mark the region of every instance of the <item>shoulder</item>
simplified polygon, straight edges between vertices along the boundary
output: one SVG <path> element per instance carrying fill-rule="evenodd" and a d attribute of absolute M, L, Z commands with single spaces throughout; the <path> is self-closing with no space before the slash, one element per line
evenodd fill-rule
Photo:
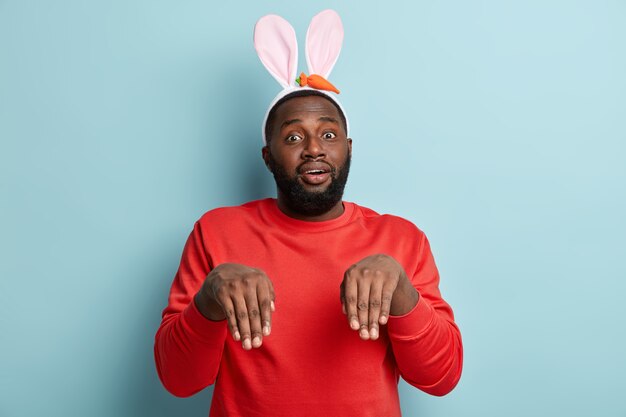
<path fill-rule="evenodd" d="M 220 207 L 212 209 L 206 212 L 199 218 L 198 223 L 202 225 L 212 225 L 216 224 L 220 225 L 224 225 L 234 221 L 240 222 L 246 218 L 255 217 L 265 204 L 267 204 L 269 199 L 263 199 L 261 200 L 255 200 L 240 205 Z"/>
<path fill-rule="evenodd" d="M 352 203 L 364 223 L 376 227 L 387 229 L 396 232 L 401 232 L 406 235 L 408 234 L 422 238 L 421 237 L 425 233 L 411 221 L 403 217 L 391 214 L 381 214 L 372 209 Z"/>

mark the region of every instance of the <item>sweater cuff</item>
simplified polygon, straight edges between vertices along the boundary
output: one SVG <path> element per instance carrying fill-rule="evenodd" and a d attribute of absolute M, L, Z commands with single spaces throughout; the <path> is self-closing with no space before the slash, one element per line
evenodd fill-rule
<path fill-rule="evenodd" d="M 218 321 L 212 321 L 202 315 L 197 308 L 193 299 L 192 299 L 188 306 L 182 311 L 183 320 L 185 327 L 189 328 L 198 338 L 204 342 L 211 343 L 218 341 L 222 344 L 225 339 L 227 330 L 226 320 Z"/>
<path fill-rule="evenodd" d="M 389 316 L 387 327 L 389 336 L 394 339 L 413 339 L 417 337 L 429 327 L 434 317 L 435 313 L 433 307 L 420 295 L 417 304 L 412 310 L 405 314 L 400 316 Z"/>

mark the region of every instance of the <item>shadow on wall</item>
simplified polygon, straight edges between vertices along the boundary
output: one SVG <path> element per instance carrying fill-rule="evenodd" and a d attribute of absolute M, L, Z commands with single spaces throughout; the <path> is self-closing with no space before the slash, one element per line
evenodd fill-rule
<path fill-rule="evenodd" d="M 262 93 L 242 70 L 247 65 L 235 65 L 229 71 L 225 71 L 218 84 L 206 86 L 207 90 L 203 94 L 207 97 L 208 107 L 220 108 L 206 119 L 207 139 L 198 151 L 204 155 L 215 155 L 216 150 L 226 162 L 219 165 L 203 164 L 197 170 L 207 183 L 214 178 L 221 179 L 228 178 L 228 187 L 220 187 L 216 193 L 227 194 L 226 200 L 242 202 L 274 194 L 272 177 L 266 170 L 260 156 L 262 142 L 259 126 L 267 105 Z M 151 248 L 144 249 L 152 254 L 145 257 L 144 276 L 139 278 L 142 282 L 151 283 L 133 310 L 137 312 L 130 327 L 137 330 L 133 336 L 134 343 L 126 359 L 128 374 L 121 381 L 117 397 L 123 399 L 119 415 L 126 416 L 175 417 L 180 416 L 207 416 L 213 391 L 212 386 L 189 398 L 177 398 L 167 392 L 159 381 L 154 362 L 153 351 L 154 337 L 160 323 L 162 310 L 165 306 L 171 283 L 179 264 L 182 247 L 177 243 L 179 239 L 170 238 L 164 228 L 163 238 Z M 217 144 L 213 136 L 217 132 L 228 132 L 227 140 Z M 203 187 L 203 192 L 209 193 L 210 187 Z M 212 200 L 224 201 L 220 195 Z"/>
<path fill-rule="evenodd" d="M 265 166 L 261 156 L 261 150 L 263 145 L 261 124 L 270 101 L 280 88 L 276 88 L 268 94 L 260 89 L 258 85 L 251 80 L 247 80 L 248 85 L 240 80 L 247 76 L 249 71 L 241 71 L 233 81 L 234 88 L 225 89 L 218 94 L 225 97 L 223 103 L 224 127 L 232 132 L 231 143 L 223 148 L 223 158 L 227 161 L 231 161 L 227 174 L 237 181 L 236 189 L 228 191 L 234 201 L 243 202 L 276 195 L 275 185 L 272 175 Z M 272 83 L 268 82 L 263 85 L 273 87 Z"/>
<path fill-rule="evenodd" d="M 223 74 L 222 80 L 226 81 L 207 86 L 206 107 L 213 114 L 205 119 L 206 123 L 204 127 L 205 137 L 199 151 L 205 161 L 209 155 L 211 163 L 221 168 L 217 170 L 203 162 L 201 175 L 210 180 L 205 183 L 213 186 L 206 193 L 211 199 L 219 201 L 226 205 L 240 204 L 244 202 L 275 195 L 275 186 L 271 174 L 264 165 L 261 155 L 261 150 L 263 145 L 261 127 L 262 121 L 270 101 L 279 90 L 272 82 L 263 83 L 250 77 L 250 65 L 247 61 L 233 62 L 233 67 Z M 268 88 L 262 90 L 259 84 Z"/>

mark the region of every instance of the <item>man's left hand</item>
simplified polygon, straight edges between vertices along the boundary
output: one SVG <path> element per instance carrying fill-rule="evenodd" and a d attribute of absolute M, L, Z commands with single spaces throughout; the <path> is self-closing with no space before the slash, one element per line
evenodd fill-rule
<path fill-rule="evenodd" d="M 376 340 L 379 336 L 379 325 L 386 325 L 389 315 L 396 316 L 405 314 L 412 310 L 417 303 L 419 295 L 408 278 L 402 266 L 393 257 L 383 254 L 375 254 L 367 257 L 349 267 L 345 273 L 340 289 L 340 295 L 344 314 L 346 314 L 351 328 L 358 331 L 362 340 Z"/>

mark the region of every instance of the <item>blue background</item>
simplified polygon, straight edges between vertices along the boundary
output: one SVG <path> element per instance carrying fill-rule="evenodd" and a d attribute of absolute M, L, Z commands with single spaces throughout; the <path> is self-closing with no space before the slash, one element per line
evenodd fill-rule
<path fill-rule="evenodd" d="M 329 6 L 341 14 L 346 32 L 343 50 L 331 79 L 339 88 L 353 128 L 353 167 L 345 199 L 411 219 L 428 234 L 442 277 L 441 290 L 454 309 L 464 339 L 465 363 L 462 381 L 449 396 L 435 399 L 401 383 L 402 406 L 406 416 L 626 416 L 624 397 L 626 366 L 626 263 L 626 163 L 626 3 L 622 1 L 478 1 L 346 2 L 74 1 L 0 1 L 0 416 L 207 416 L 211 389 L 186 400 L 173 397 L 160 386 L 153 363 L 153 340 L 185 240 L 195 220 L 211 208 L 274 195 L 274 185 L 260 158 L 262 116 L 280 87 L 263 68 L 252 46 L 252 26 L 261 15 L 278 12 L 296 27 L 301 49 L 310 17 Z"/>

